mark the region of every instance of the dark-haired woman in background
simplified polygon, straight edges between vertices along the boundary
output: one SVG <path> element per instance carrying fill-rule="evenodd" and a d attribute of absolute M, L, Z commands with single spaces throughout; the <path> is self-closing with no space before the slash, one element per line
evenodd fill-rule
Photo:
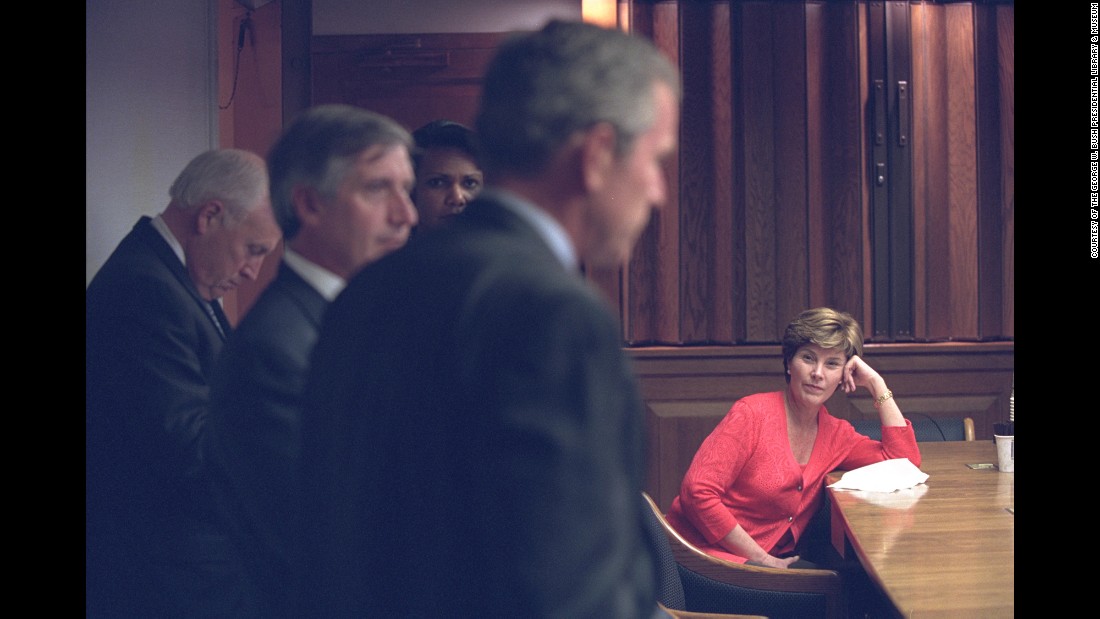
<path fill-rule="evenodd" d="M 413 155 L 416 172 L 416 183 L 412 198 L 418 210 L 420 222 L 418 227 L 431 228 L 462 212 L 466 206 L 481 190 L 484 184 L 483 174 L 479 165 L 474 131 L 464 125 L 446 120 L 437 120 L 423 126 L 412 133 L 417 147 Z"/>

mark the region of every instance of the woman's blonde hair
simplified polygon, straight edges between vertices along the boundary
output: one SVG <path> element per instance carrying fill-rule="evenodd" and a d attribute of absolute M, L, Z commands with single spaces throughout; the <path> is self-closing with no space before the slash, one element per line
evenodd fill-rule
<path fill-rule="evenodd" d="M 786 327 L 782 343 L 784 374 L 789 383 L 790 376 L 787 372 L 789 362 L 800 348 L 808 344 L 815 344 L 826 349 L 842 349 L 846 360 L 854 356 L 863 354 L 863 334 L 861 326 L 850 314 L 826 307 L 805 310 Z"/>

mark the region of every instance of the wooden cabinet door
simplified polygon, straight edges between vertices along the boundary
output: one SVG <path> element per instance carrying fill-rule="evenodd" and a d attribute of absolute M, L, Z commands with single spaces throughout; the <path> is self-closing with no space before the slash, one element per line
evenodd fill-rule
<path fill-rule="evenodd" d="M 359 106 L 391 117 L 412 130 L 432 120 L 446 119 L 472 126 L 478 102 L 482 77 L 493 52 L 506 33 L 432 33 L 426 34 L 350 35 L 314 36 L 311 45 L 312 77 L 311 103 L 345 103 Z"/>

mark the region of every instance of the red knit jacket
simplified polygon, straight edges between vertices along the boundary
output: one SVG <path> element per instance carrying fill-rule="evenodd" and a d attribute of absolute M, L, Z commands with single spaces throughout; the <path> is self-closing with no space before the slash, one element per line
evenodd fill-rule
<path fill-rule="evenodd" d="M 850 470 L 887 459 L 906 457 L 919 468 L 921 460 L 913 429 L 908 420 L 905 427 L 884 427 L 882 443 L 861 435 L 848 422 L 834 417 L 822 406 L 818 414 L 818 431 L 810 459 L 804 467 L 795 461 L 788 439 L 783 392 L 754 394 L 738 400 L 701 445 L 684 477 L 679 494 L 674 499 L 667 517 L 671 525 L 687 539 L 709 554 L 743 564 L 747 559 L 733 554 L 716 543 L 739 524 L 763 548 L 775 557 L 791 553 L 821 503 L 825 475 L 836 469 Z M 792 534 L 781 546 L 775 548 L 789 528 Z"/>

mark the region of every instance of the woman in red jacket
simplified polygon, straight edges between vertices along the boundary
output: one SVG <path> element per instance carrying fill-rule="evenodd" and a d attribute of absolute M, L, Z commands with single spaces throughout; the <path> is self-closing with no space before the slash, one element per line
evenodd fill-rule
<path fill-rule="evenodd" d="M 668 520 L 686 538 L 713 556 L 737 562 L 774 567 L 816 567 L 813 563 L 800 559 L 795 549 L 821 504 L 825 475 L 838 468 L 849 470 L 888 459 L 907 458 L 917 467 L 921 460 L 911 423 L 904 418 L 883 377 L 862 359 L 863 335 L 860 325 L 847 313 L 828 308 L 807 309 L 787 326 L 783 340 L 783 359 L 787 389 L 751 395 L 738 400 L 700 446 L 671 505 Z M 849 422 L 830 416 L 824 405 L 838 387 L 850 394 L 862 386 L 870 392 L 882 423 L 882 442 L 858 434 Z"/>

